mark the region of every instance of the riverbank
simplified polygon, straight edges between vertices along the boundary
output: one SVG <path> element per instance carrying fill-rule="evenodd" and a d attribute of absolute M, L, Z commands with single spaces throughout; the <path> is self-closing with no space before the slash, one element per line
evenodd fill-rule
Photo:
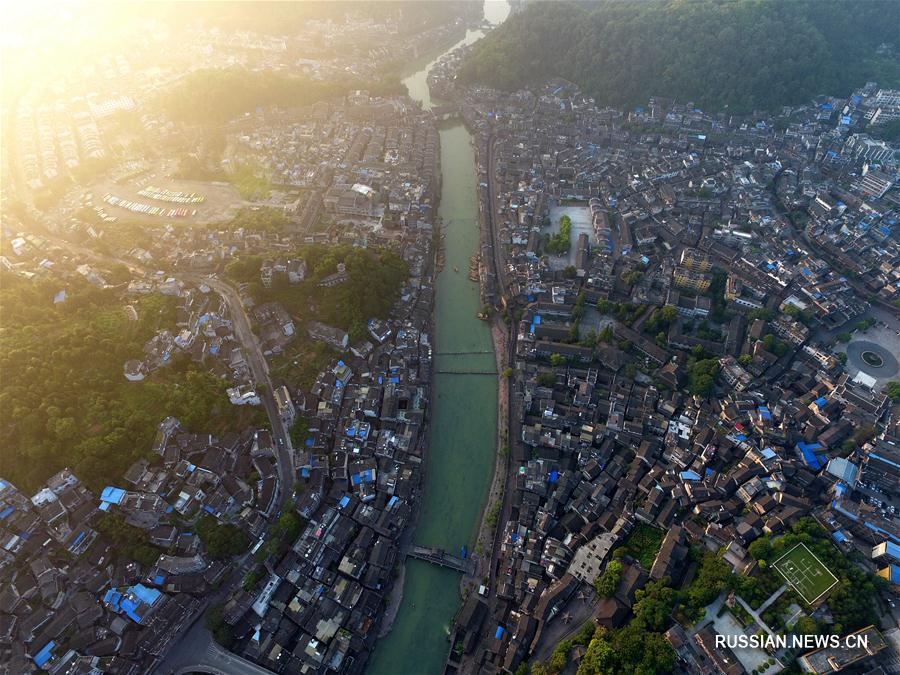
<path fill-rule="evenodd" d="M 502 375 L 506 367 L 507 335 L 507 328 L 504 322 L 495 316 L 491 321 L 491 331 L 498 376 L 497 403 L 497 427 L 496 450 L 493 473 L 489 494 L 480 514 L 478 531 L 476 537 L 475 552 L 477 564 L 476 573 L 473 577 L 463 577 L 460 584 L 460 593 L 463 598 L 489 579 L 495 533 L 496 528 L 503 525 L 499 522 L 505 491 L 505 478 L 507 474 L 509 458 L 507 428 L 510 379 Z"/>
<path fill-rule="evenodd" d="M 440 131 L 441 191 L 438 213 L 444 225 L 445 268 L 435 279 L 435 311 L 433 349 L 434 378 L 431 384 L 430 418 L 422 494 L 412 535 L 414 544 L 442 549 L 455 554 L 464 547 L 472 551 L 481 513 L 489 492 L 496 455 L 497 391 L 496 356 L 489 324 L 475 318 L 481 307 L 479 286 L 461 272 L 479 247 L 477 175 L 470 133 L 460 124 Z M 447 639 L 452 621 L 460 603 L 459 573 L 418 560 L 406 560 L 401 589 L 394 589 L 381 630 L 384 635 L 376 647 L 367 672 L 388 675 L 441 672 L 447 657 Z"/>
<path fill-rule="evenodd" d="M 380 639 L 388 635 L 392 628 L 401 604 L 403 597 L 403 591 L 406 569 L 406 565 L 405 561 L 401 561 L 398 570 L 394 579 L 392 588 L 388 598 L 388 602 L 387 607 L 381 621 L 381 626 L 377 637 Z"/>

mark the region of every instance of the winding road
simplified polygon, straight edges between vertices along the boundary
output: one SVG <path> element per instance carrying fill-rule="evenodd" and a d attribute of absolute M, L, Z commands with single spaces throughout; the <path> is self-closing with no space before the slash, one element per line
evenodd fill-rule
<path fill-rule="evenodd" d="M 274 397 L 274 392 L 267 363 L 263 355 L 257 338 L 251 328 L 250 322 L 237 291 L 229 284 L 213 276 L 206 276 L 191 274 L 180 274 L 181 278 L 198 285 L 205 284 L 223 298 L 228 306 L 232 318 L 235 335 L 242 346 L 254 381 L 258 385 L 263 384 L 266 390 L 259 393 L 270 422 L 275 449 L 279 482 L 279 490 L 276 502 L 281 503 L 292 488 L 294 480 L 293 451 L 289 434 L 278 412 Z"/>

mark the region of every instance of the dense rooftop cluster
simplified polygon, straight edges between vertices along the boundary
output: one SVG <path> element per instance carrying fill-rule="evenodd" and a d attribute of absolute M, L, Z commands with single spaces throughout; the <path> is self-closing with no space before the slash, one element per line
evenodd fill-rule
<path fill-rule="evenodd" d="M 457 52 L 431 72 L 432 89 L 454 102 L 440 112 L 463 118 L 477 136 L 484 208 L 492 213 L 496 241 L 483 240 L 484 260 L 499 258 L 500 268 L 482 267 L 482 283 L 511 303 L 507 318 L 515 334 L 508 518 L 499 520 L 502 544 L 493 561 L 496 589 L 467 601 L 458 619 L 451 662 L 473 663 L 482 669 L 515 669 L 548 658 L 555 644 L 588 618 L 614 632 L 641 622 L 635 590 L 663 577 L 675 588 L 690 584 L 700 550 L 719 550 L 734 578 L 767 579 L 760 544 L 778 540 L 815 517 L 828 550 L 860 551 L 868 562 L 876 545 L 900 543 L 895 511 L 900 409 L 889 397 L 900 333 L 897 147 L 869 138 L 864 128 L 880 115 L 895 115 L 894 93 L 870 83 L 843 99 L 823 97 L 775 115 L 739 119 L 700 111 L 695 105 L 656 98 L 633 110 L 599 109 L 570 83 L 558 80 L 532 90 L 505 94 L 482 88 L 463 88 L 453 79 L 461 59 Z M 721 672 L 730 655 L 709 646 L 720 622 L 679 616 L 677 610 L 661 627 L 688 672 L 711 657 Z M 582 595 L 616 556 L 625 563 L 622 585 L 595 608 L 586 608 Z M 739 663 L 747 671 L 781 667 L 797 656 L 774 650 L 757 661 L 742 653 Z M 870 614 L 822 622 L 823 631 L 862 628 L 875 618 Z M 782 617 L 769 614 L 742 623 L 748 629 L 786 631 Z M 642 561 L 632 537 L 660 529 L 659 539 Z M 797 606 L 821 622 L 829 597 Z M 859 567 L 890 579 L 889 557 Z M 843 594 L 832 592 L 831 612 L 843 616 Z"/>

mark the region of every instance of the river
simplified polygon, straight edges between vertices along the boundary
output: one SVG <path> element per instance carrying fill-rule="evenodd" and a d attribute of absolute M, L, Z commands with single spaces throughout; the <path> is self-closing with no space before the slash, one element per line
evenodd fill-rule
<path fill-rule="evenodd" d="M 432 415 L 422 510 L 412 540 L 419 545 L 441 547 L 456 555 L 464 544 L 471 550 L 492 476 L 497 438 L 497 381 L 495 360 L 489 326 L 475 317 L 480 308 L 479 285 L 468 280 L 469 258 L 479 250 L 477 183 L 477 174 L 470 134 L 461 123 L 440 130 L 442 190 L 439 212 L 445 226 L 446 264 L 436 283 L 435 332 L 435 371 L 488 371 L 489 375 L 435 373 L 431 402 Z M 403 598 L 391 631 L 378 643 L 367 672 L 382 675 L 429 675 L 441 673 L 449 650 L 448 637 L 450 623 L 460 604 L 458 573 L 416 560 L 408 560 L 403 582 Z M 432 104 L 425 78 L 434 61 L 404 80 L 412 97 L 428 109 Z M 488 0 L 485 4 L 485 17 L 493 23 L 500 23 L 510 11 L 507 3 Z M 471 31 L 447 51 L 481 38 L 482 30 Z"/>

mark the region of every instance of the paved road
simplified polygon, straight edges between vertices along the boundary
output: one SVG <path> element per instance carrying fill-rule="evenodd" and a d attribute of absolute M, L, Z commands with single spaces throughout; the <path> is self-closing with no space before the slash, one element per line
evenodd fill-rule
<path fill-rule="evenodd" d="M 494 142 L 493 136 L 489 135 L 486 143 L 487 147 L 487 159 L 486 163 L 487 173 L 487 194 L 488 207 L 487 220 L 490 236 L 490 243 L 493 254 L 494 277 L 498 286 L 499 295 L 505 297 L 507 293 L 506 274 L 503 245 L 498 239 L 498 234 L 496 226 L 497 196 L 495 187 Z"/>
<path fill-rule="evenodd" d="M 270 671 L 228 651 L 215 643 L 206 627 L 201 615 L 155 670 L 156 675 L 182 675 L 194 672 L 212 673 L 216 675 L 270 675 Z"/>
<path fill-rule="evenodd" d="M 280 503 L 290 492 L 294 483 L 293 451 L 289 434 L 278 412 L 274 398 L 274 392 L 267 363 L 263 355 L 257 338 L 251 328 L 250 322 L 237 292 L 232 286 L 218 278 L 192 274 L 180 274 L 181 277 L 196 284 L 205 283 L 226 301 L 232 318 L 235 335 L 242 346 L 253 378 L 256 383 L 265 385 L 265 391 L 259 392 L 272 428 L 272 435 L 275 446 L 279 484 L 279 493 L 276 503 Z"/>

